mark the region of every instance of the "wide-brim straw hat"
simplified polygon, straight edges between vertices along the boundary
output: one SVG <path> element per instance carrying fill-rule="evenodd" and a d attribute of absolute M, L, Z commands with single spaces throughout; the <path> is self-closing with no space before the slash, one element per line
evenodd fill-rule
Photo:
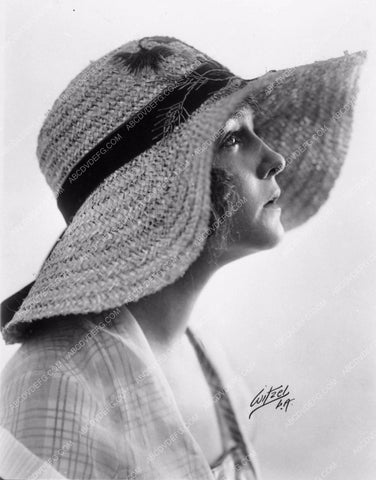
<path fill-rule="evenodd" d="M 41 169 L 54 193 L 68 225 L 44 262 L 35 281 L 2 303 L 2 333 L 7 344 L 19 341 L 38 319 L 73 314 L 97 313 L 129 303 L 156 292 L 180 278 L 200 254 L 204 246 L 211 210 L 211 171 L 214 142 L 227 119 L 246 103 L 253 108 L 255 130 L 267 144 L 285 157 L 287 166 L 277 179 L 281 189 L 282 222 L 286 230 L 296 227 L 312 216 L 326 200 L 342 166 L 349 143 L 359 72 L 367 53 L 360 52 L 279 71 L 272 71 L 251 80 L 241 79 L 217 62 L 183 42 L 171 37 L 149 37 L 128 43 L 90 64 L 68 86 L 50 110 L 39 135 L 37 152 Z"/>

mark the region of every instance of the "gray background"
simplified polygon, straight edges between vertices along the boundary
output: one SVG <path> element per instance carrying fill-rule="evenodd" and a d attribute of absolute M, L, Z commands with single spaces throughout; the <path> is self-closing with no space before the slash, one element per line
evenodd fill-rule
<path fill-rule="evenodd" d="M 375 14 L 371 1 L 327 1 L 304 2 L 296 0 L 262 1 L 117 1 L 12 1 L 6 3 L 6 30 L 1 42 L 5 69 L 3 129 L 1 291 L 1 300 L 35 278 L 40 264 L 64 226 L 52 195 L 39 171 L 35 154 L 37 134 L 45 114 L 69 80 L 91 61 L 131 39 L 153 34 L 176 36 L 209 54 L 241 76 L 252 78 L 271 69 L 286 68 L 367 48 L 370 56 L 362 74 L 351 145 L 346 164 L 328 202 L 314 218 L 301 228 L 288 234 L 279 248 L 235 262 L 216 274 L 203 293 L 194 311 L 192 321 L 204 323 L 205 332 L 215 331 L 220 342 L 226 345 L 239 371 L 248 367 L 247 381 L 250 399 L 265 385 L 289 384 L 294 401 L 287 414 L 267 407 L 254 414 L 258 424 L 256 443 L 265 479 L 376 479 L 375 366 L 375 200 L 375 92 L 374 25 L 371 21 Z M 1 342 L 2 364 L 6 361 L 17 347 L 6 347 Z M 299 414 L 299 420 L 289 425 L 288 420 Z M 249 412 L 244 412 L 245 423 Z"/>

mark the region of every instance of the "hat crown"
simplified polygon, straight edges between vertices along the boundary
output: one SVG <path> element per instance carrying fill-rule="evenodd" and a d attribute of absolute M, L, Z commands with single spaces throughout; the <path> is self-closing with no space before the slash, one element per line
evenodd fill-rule
<path fill-rule="evenodd" d="M 149 103 L 168 87 L 204 62 L 213 60 L 205 54 L 173 37 L 152 36 L 129 42 L 91 63 L 72 80 L 54 103 L 45 120 L 38 137 L 37 155 L 40 167 L 56 197 L 64 182 L 79 161 L 102 140 L 119 126 Z"/>

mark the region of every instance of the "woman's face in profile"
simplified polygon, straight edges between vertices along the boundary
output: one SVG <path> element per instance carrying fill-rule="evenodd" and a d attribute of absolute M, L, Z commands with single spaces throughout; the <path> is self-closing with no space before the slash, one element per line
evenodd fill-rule
<path fill-rule="evenodd" d="M 250 107 L 243 107 L 232 117 L 225 124 L 222 135 L 215 147 L 216 154 L 213 166 L 225 170 L 231 176 L 240 200 L 234 209 L 230 219 L 231 233 L 226 249 L 231 256 L 239 257 L 256 251 L 273 247 L 280 241 L 285 231 L 281 223 L 281 209 L 277 202 L 281 192 L 276 180 L 276 175 L 284 169 L 285 161 L 282 156 L 273 150 L 258 137 L 254 130 L 252 111 Z"/>

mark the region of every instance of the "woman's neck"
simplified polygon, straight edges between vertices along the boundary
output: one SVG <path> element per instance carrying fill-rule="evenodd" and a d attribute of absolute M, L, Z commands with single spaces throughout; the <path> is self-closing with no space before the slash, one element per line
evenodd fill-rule
<path fill-rule="evenodd" d="M 161 352 L 170 347 L 183 336 L 188 325 L 191 312 L 198 297 L 207 282 L 214 272 L 218 269 L 218 265 L 207 261 L 206 255 L 202 254 L 189 268 L 184 275 L 172 284 L 153 294 L 142 298 L 136 302 L 127 304 L 127 307 L 134 316 L 141 327 L 152 349 L 156 352 Z"/>

